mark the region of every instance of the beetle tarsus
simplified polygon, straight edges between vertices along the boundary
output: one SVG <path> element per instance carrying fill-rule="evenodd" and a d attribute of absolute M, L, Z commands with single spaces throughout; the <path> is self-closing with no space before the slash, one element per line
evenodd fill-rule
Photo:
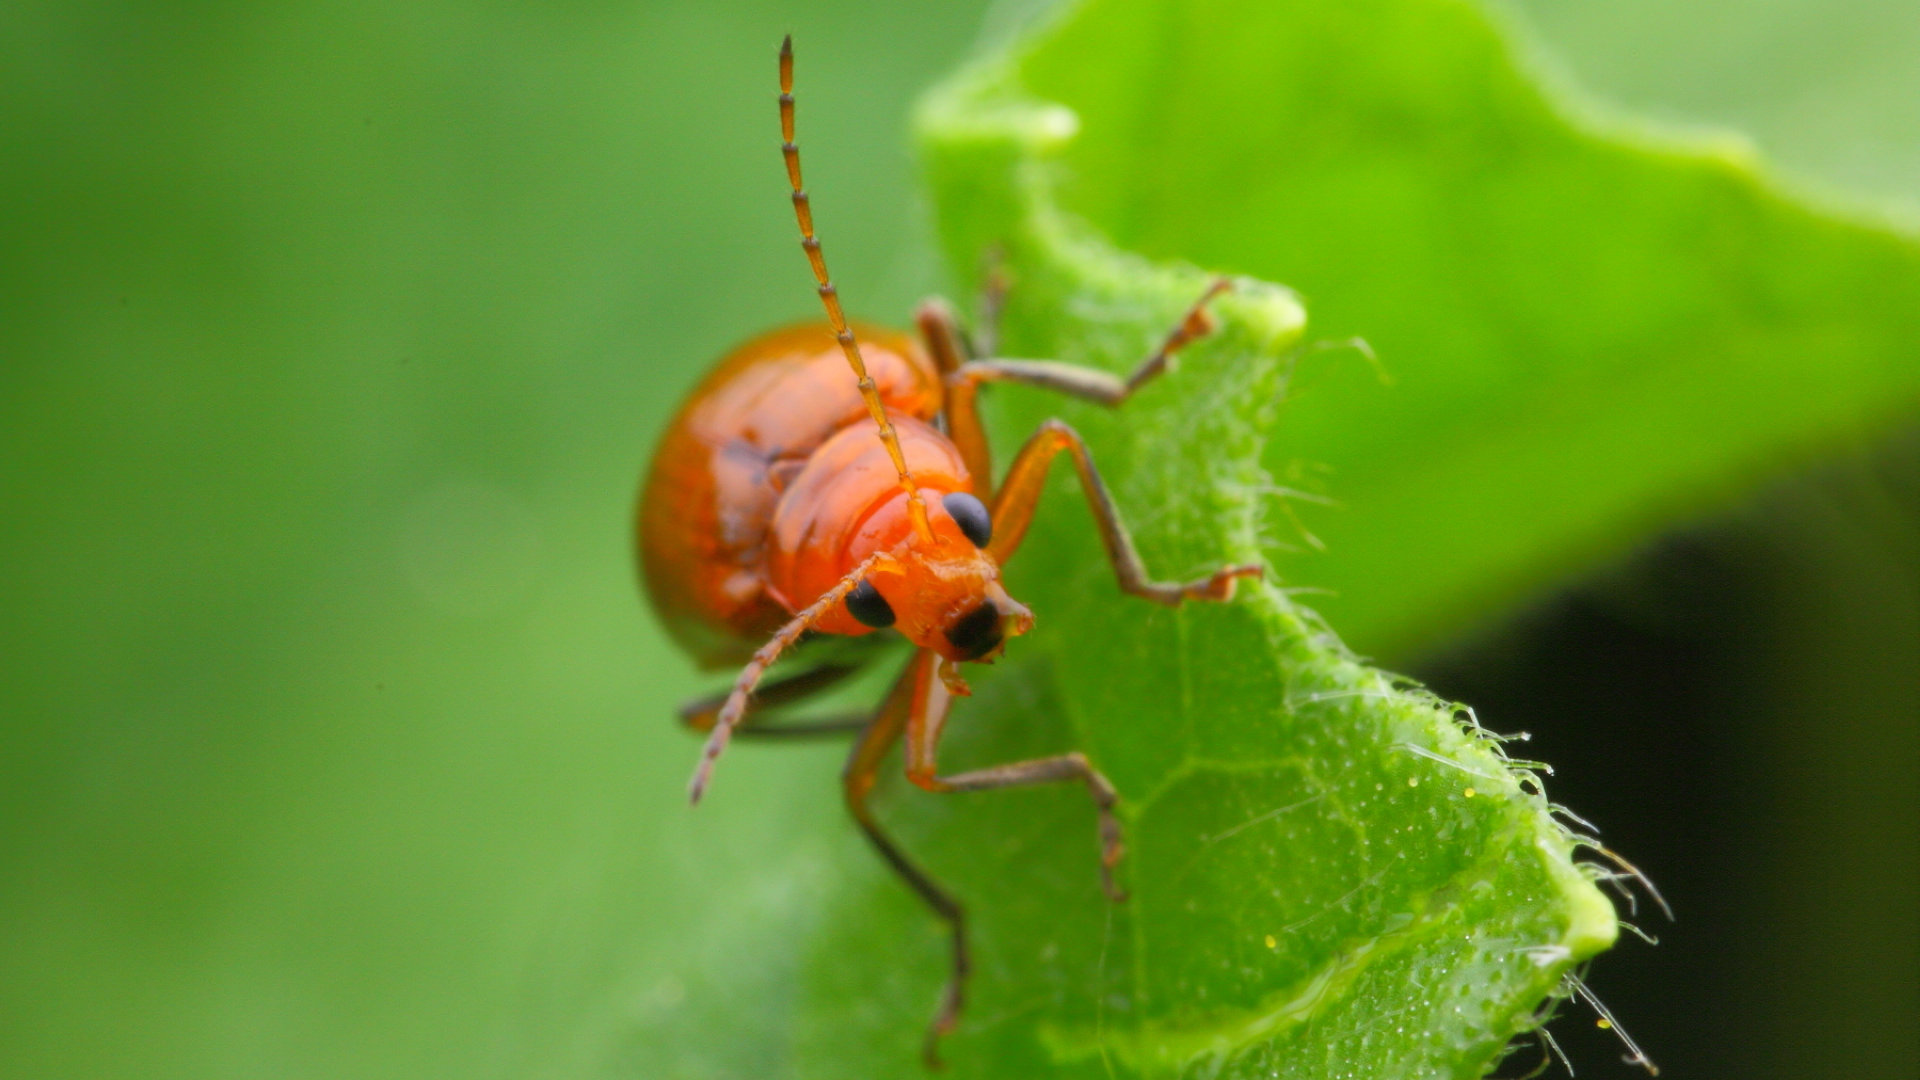
<path fill-rule="evenodd" d="M 1242 578 L 1264 579 L 1264 567 L 1256 564 L 1225 565 L 1203 581 L 1187 586 L 1187 596 L 1192 599 L 1220 602 L 1230 601 L 1235 594 L 1237 581 Z"/>

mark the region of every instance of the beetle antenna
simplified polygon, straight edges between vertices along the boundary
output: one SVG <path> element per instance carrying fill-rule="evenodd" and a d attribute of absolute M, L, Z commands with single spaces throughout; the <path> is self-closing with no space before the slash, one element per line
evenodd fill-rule
<path fill-rule="evenodd" d="M 899 485 L 909 498 L 909 514 L 917 533 L 930 540 L 932 534 L 924 502 L 909 471 L 900 442 L 863 359 L 856 338 L 845 317 L 835 287 L 830 278 L 814 225 L 809 196 L 803 186 L 799 150 L 796 140 L 792 42 L 790 33 L 783 40 L 779 57 L 780 94 L 778 99 L 783 139 L 782 151 L 792 192 L 792 201 L 802 238 L 802 246 L 818 284 L 818 293 L 841 349 L 857 377 L 859 390 L 898 474 Z"/>
<path fill-rule="evenodd" d="M 885 557 L 877 552 L 855 566 L 822 596 L 796 615 L 756 652 L 740 674 L 717 714 L 689 787 L 690 802 L 698 805 L 709 783 L 716 762 L 729 743 L 735 728 L 746 715 L 750 697 L 768 668 L 864 579 L 867 572 Z"/>

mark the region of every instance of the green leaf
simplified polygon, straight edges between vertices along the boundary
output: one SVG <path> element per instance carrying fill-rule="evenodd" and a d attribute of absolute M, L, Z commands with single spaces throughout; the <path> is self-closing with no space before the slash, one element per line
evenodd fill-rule
<path fill-rule="evenodd" d="M 958 1076 L 1479 1076 L 1574 966 L 1612 943 L 1617 926 L 1530 775 L 1514 770 L 1493 740 L 1446 705 L 1356 660 L 1275 582 L 1251 586 L 1236 603 L 1167 611 L 1119 596 L 1076 488 L 1061 476 L 1009 581 L 1040 621 L 956 714 L 943 761 L 954 770 L 1080 748 L 1121 788 L 1130 835 L 1129 902 L 1110 906 L 1098 891 L 1093 816 L 1082 791 L 1058 789 L 931 797 L 890 781 L 879 800 L 905 847 L 970 905 L 977 958 L 969 1013 L 946 1049 Z M 1031 48 L 972 69 L 930 98 L 920 123 L 947 249 L 963 277 L 993 248 L 1015 276 L 1005 323 L 1007 351 L 1124 371 L 1148 352 L 1209 281 L 1193 267 L 1153 264 L 1114 248 L 1062 202 L 1057 161 L 1075 145 L 1075 115 L 1028 92 L 1052 56 L 1076 56 L 1074 76 L 1150 89 L 1179 69 L 1155 70 L 1119 40 L 1163 35 L 1165 27 L 1121 5 L 1093 5 Z M 1287 290 L 1246 280 L 1214 306 L 1221 330 L 1182 356 L 1181 369 L 1113 414 L 1021 389 L 998 389 L 1002 435 L 1017 436 L 1047 414 L 1062 415 L 1087 435 L 1151 567 L 1167 579 L 1262 555 L 1278 488 L 1262 464 L 1269 432 L 1290 422 L 1289 387 L 1305 332 L 1305 313 Z M 871 855 L 852 845 L 803 962 L 794 1031 L 798 1076 L 896 1076 L 908 1070 L 944 972 L 944 939 L 931 915 Z M 1137 160 L 1100 174 L 1119 191 L 1156 174 Z M 1199 197 L 1178 210 L 1189 221 L 1219 211 Z"/>
<path fill-rule="evenodd" d="M 0 884 L 0 1057 L 22 1075 L 277 1076 L 600 1076 L 721 1080 L 866 1068 L 865 1077 L 919 1077 L 911 1054 L 944 964 L 931 924 L 862 847 L 833 796 L 838 747 L 736 749 L 714 800 L 690 813 L 681 792 L 696 746 L 668 720 L 674 702 L 705 689 L 633 596 L 623 516 L 649 442 L 675 400 L 729 342 L 769 323 L 813 315 L 770 140 L 775 5 L 196 5 L 155 24 L 139 5 L 28 2 L 3 9 L 10 145 L 2 374 L 10 594 Z M 1466 164 L 1386 172 L 1417 118 L 1467 109 L 1425 53 L 1486 38 L 1469 8 L 1295 5 L 1232 11 L 1224 34 L 1153 7 L 1123 55 L 1055 48 L 1048 79 L 1118 72 L 1158 90 L 1177 126 L 1132 121 L 1124 82 L 1103 103 L 1032 82 L 1077 110 L 1085 136 L 1058 149 L 1065 209 L 1124 248 L 1291 283 L 1312 300 L 1313 339 L 1368 333 L 1397 383 L 1332 350 L 1305 355 L 1264 458 L 1290 488 L 1317 481 L 1344 509 L 1296 508 L 1332 545 L 1326 557 L 1269 552 L 1283 582 L 1343 590 L 1312 601 L 1369 650 L 1427 638 L 1440 593 L 1495 605 L 1507 586 L 1424 544 L 1478 526 L 1489 543 L 1546 533 L 1489 507 L 1511 469 L 1432 471 L 1443 514 L 1423 519 L 1368 475 L 1422 477 L 1449 457 L 1434 415 L 1492 429 L 1512 417 L 1533 340 L 1457 331 L 1454 307 L 1517 291 L 1498 275 L 1451 284 L 1396 251 L 1451 250 L 1446 206 L 1489 218 Z M 1144 970 L 1130 919 L 1212 882 L 1205 860 L 1155 879 L 1177 796 L 1137 787 L 1136 904 L 1109 909 L 1094 896 L 1089 812 L 1070 790 L 944 799 L 890 792 L 889 814 L 968 895 L 985 951 L 978 1002 L 952 1052 L 965 1069 L 1050 1074 L 1032 1062 L 1085 1053 L 1086 995 L 1101 972 Z M 984 3 L 819 3 L 792 24 L 803 44 L 803 129 L 836 272 L 862 315 L 899 321 L 927 274 L 903 195 L 902 113 L 912 90 L 949 65 Z M 1898 874 L 1845 900 L 1804 859 L 1884 864 L 1868 837 L 1834 848 L 1835 823 L 1876 820 L 1848 754 L 1902 717 L 1899 665 L 1879 665 L 1870 724 L 1842 742 L 1780 726 L 1754 804 L 1816 806 L 1759 860 L 1742 909 L 1760 936 L 1785 910 L 1825 929 L 1773 943 L 1797 974 L 1737 1011 L 1789 1039 L 1812 1011 L 1835 1022 L 1802 1058 L 1874 1028 L 1848 948 L 1879 939 L 1835 910 L 1898 911 Z M 1106 593 L 1076 494 L 1063 486 L 1014 579 L 1042 616 L 1025 675 L 991 684 L 957 720 L 956 763 L 1076 746 L 1122 724 L 1058 676 L 1051 641 L 1097 652 L 1098 672 L 1134 677 L 1122 631 L 1192 652 L 1249 611 L 1164 615 Z M 1727 348 L 1727 324 L 1804 340 L 1806 311 L 1833 310 L 1833 335 L 1880 343 L 1910 311 L 1905 254 L 1880 274 L 1857 269 L 1885 237 L 1783 208 L 1734 166 L 1632 151 L 1650 169 L 1721 178 L 1723 194 L 1842 273 L 1787 305 L 1702 321 L 1696 245 L 1669 242 L 1638 276 L 1665 322 L 1624 335 L 1635 349 Z M 1709 2 L 1672 10 L 1718 51 L 1705 69 L 1668 23 L 1624 35 L 1687 54 L 1689 84 L 1746 103 L 1741 68 L 1804 93 L 1808 54 L 1838 55 L 1863 98 L 1920 100 L 1860 63 L 1899 50 L 1898 34 L 1832 41 L 1836 13 L 1799 0 L 1768 10 L 1804 20 L 1771 54 Z M 1856 596 L 1897 617 L 1898 593 L 1866 585 L 1892 564 L 1850 543 L 1852 577 L 1791 569 L 1808 598 L 1778 618 L 1823 637 L 1776 672 L 1772 714 L 1820 705 L 1895 645 L 1819 629 Z M 1218 786 L 1244 813 L 1196 824 L 1210 857 L 1260 842 L 1260 873 L 1318 849 L 1302 840 L 1305 777 L 1256 794 L 1245 777 Z M 1142 483 L 1126 506 L 1156 567 L 1171 572 L 1239 547 L 1174 532 Z M 1527 221 L 1545 254 L 1605 252 L 1612 228 L 1652 228 L 1631 214 L 1593 229 L 1594 198 Z M 1824 94 L 1784 110 L 1821 134 L 1809 156 L 1859 153 L 1858 113 Z M 1157 1038 L 1110 996 L 1089 1009 L 1118 1075 Z M 1154 416 L 1155 395 L 1195 394 L 1231 355 L 1202 352 L 1122 418 Z M 1074 411 L 1114 478 L 1137 450 L 1098 416 Z M 1197 105 L 1170 96 L 1250 78 L 1308 85 Z M 1008 391 L 1001 434 L 1013 436 L 1056 402 Z M 1411 452 L 1371 473 L 1350 450 L 1399 431 Z M 1168 220 L 1161 237 L 1104 206 L 1122 193 Z M 1044 577 L 1086 573 L 1095 620 Z M 1223 651 L 1193 672 L 1208 679 L 1272 656 Z M 1036 352 L 1055 330 L 1022 309 L 1015 342 Z M 1117 137 L 1141 142 L 1114 174 L 1091 155 Z M 1682 185 L 1638 195 L 1687 224 Z M 1229 736 L 1248 713 L 1200 714 L 1193 730 Z M 1662 518 L 1651 513 L 1589 531 L 1617 541 Z M 1240 1017 L 1223 984 L 1188 1004 Z M 1840 379 L 1826 352 L 1801 351 L 1813 379 Z M 1552 570 L 1537 551 L 1512 565 L 1525 584 Z M 1588 318 L 1580 293 L 1535 317 Z M 1083 1056 L 1056 1071 L 1107 1076 L 1106 1062 Z M 953 268 L 963 294 L 977 275 L 963 246 Z M 1279 505 L 1267 506 L 1270 533 L 1297 540 Z M 1864 779 L 1897 786 L 1897 754 Z M 1761 244 L 1779 274 L 1795 245 Z M 1440 381 L 1464 358 L 1479 385 Z M 1242 197 L 1270 179 L 1282 206 Z M 1110 748 L 1136 775 L 1140 747 Z M 1638 317 L 1619 295 L 1600 314 Z"/>
<path fill-rule="evenodd" d="M 1393 382 L 1388 387 L 1349 352 L 1311 354 L 1265 460 L 1294 487 L 1313 486 L 1339 505 L 1299 510 L 1326 552 L 1287 563 L 1289 580 L 1330 590 L 1313 603 L 1363 652 L 1401 656 L 1745 490 L 1799 456 L 1914 410 L 1920 392 L 1920 252 L 1908 237 L 1810 210 L 1775 188 L 1740 141 L 1682 143 L 1625 127 L 1577 123 L 1540 89 L 1478 6 L 1446 0 L 1303 2 L 1113 0 L 1085 5 L 1022 56 L 1007 82 L 1072 110 L 1080 135 L 1057 148 L 1062 206 L 1123 249 L 1287 283 L 1310 300 L 1317 340 L 1365 335 Z"/>

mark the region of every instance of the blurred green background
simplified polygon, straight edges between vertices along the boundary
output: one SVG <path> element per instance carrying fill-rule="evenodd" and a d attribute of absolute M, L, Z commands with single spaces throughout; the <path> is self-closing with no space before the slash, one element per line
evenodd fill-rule
<path fill-rule="evenodd" d="M 735 754 L 723 794 L 690 815 L 680 794 L 693 747 L 668 721 L 670 705 L 703 685 L 654 629 L 632 583 L 626 521 L 639 470 L 679 393 L 738 337 L 814 311 L 777 164 L 770 59 L 781 32 L 798 36 L 809 175 L 837 276 L 857 313 L 897 321 L 937 280 L 904 134 L 912 96 L 973 49 L 989 4 L 144 5 L 23 2 L 0 11 L 0 431 L 10 592 L 0 634 L 0 1072 L 24 1077 L 763 1076 L 775 1066 L 713 1037 L 777 1004 L 820 847 L 844 842 L 831 748 Z M 1683 917 L 1658 950 L 1624 946 L 1592 980 L 1671 1075 L 1894 1075 L 1920 1057 L 1920 893 L 1920 442 L 1908 434 L 1817 469 L 1513 616 L 1395 658 L 1561 767 L 1555 790 L 1675 893 Z M 1515 8 L 1566 74 L 1605 99 L 1669 122 L 1737 127 L 1821 197 L 1920 220 L 1920 13 L 1898 0 L 1636 3 L 1539 0 Z M 1587 1074 L 1616 1075 L 1611 1047 L 1568 1032 Z"/>

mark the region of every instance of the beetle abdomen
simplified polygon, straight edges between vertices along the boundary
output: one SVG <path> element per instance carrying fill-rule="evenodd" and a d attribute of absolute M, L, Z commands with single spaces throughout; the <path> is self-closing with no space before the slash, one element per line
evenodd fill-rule
<path fill-rule="evenodd" d="M 734 664 L 763 642 L 791 613 L 766 592 L 766 544 L 781 486 L 837 431 L 868 416 L 833 333 L 825 324 L 804 324 L 770 332 L 741 345 L 694 390 L 665 430 L 643 489 L 637 516 L 638 559 L 651 601 L 673 638 L 705 667 Z M 940 412 L 942 388 L 938 371 L 916 342 L 902 334 L 863 325 L 856 328 L 869 372 L 889 410 L 929 420 Z"/>

